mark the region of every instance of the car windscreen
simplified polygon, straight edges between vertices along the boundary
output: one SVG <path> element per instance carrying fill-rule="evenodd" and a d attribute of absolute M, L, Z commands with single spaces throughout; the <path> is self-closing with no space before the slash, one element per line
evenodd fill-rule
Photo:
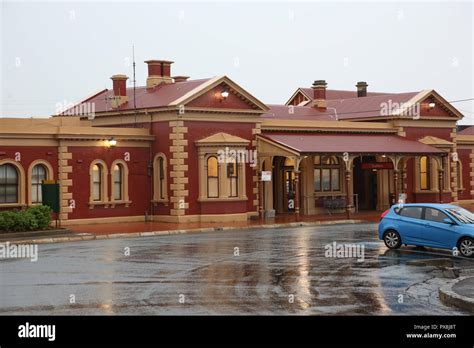
<path fill-rule="evenodd" d="M 467 210 L 463 208 L 446 208 L 445 210 L 458 220 L 459 222 L 467 224 L 474 224 L 474 214 Z"/>

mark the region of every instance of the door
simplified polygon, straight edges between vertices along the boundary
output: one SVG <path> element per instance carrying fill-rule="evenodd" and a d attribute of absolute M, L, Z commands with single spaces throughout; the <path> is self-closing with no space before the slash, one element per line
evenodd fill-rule
<path fill-rule="evenodd" d="M 427 207 L 425 210 L 425 221 L 426 219 L 425 227 L 422 234 L 424 245 L 443 248 L 451 248 L 456 245 L 457 236 L 456 231 L 457 224 L 455 224 L 453 220 L 440 210 Z M 443 221 L 448 218 L 454 224 L 450 224 Z"/>
<path fill-rule="evenodd" d="M 402 242 L 404 244 L 408 244 L 415 245 L 422 244 L 422 233 L 424 232 L 425 224 L 425 220 L 422 219 L 423 207 L 410 206 L 402 208 L 399 214 L 400 218 L 398 227 L 398 231 L 401 236 Z"/>

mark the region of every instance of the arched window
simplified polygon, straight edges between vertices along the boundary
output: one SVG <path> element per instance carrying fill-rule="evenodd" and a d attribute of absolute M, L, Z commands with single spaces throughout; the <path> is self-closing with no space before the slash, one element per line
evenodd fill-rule
<path fill-rule="evenodd" d="M 219 177 L 218 162 L 217 157 L 213 156 L 210 156 L 207 160 L 207 197 L 210 198 L 215 198 L 219 197 Z"/>
<path fill-rule="evenodd" d="M 229 197 L 237 197 L 238 195 L 238 169 L 237 162 L 235 158 L 231 158 L 228 160 L 227 167 L 227 179 L 229 187 Z"/>
<path fill-rule="evenodd" d="M 47 169 L 44 165 L 40 164 L 36 164 L 32 169 L 31 176 L 31 203 L 35 204 L 40 203 L 42 203 L 42 191 L 41 187 L 42 181 L 47 179 Z"/>
<path fill-rule="evenodd" d="M 164 154 L 157 154 L 154 159 L 153 169 L 154 173 L 154 201 L 166 201 L 168 197 L 167 192 L 167 165 L 166 158 Z"/>
<path fill-rule="evenodd" d="M 431 171 L 430 160 L 428 156 L 424 156 L 420 157 L 420 189 L 423 190 L 430 190 L 431 185 L 430 180 Z"/>
<path fill-rule="evenodd" d="M 457 173 L 457 189 L 459 190 L 463 189 L 463 181 L 462 168 L 462 164 L 460 160 L 459 159 L 456 163 Z"/>
<path fill-rule="evenodd" d="M 102 195 L 103 193 L 103 168 L 101 164 L 94 164 L 92 167 L 92 200 L 95 201 L 102 201 L 103 199 Z"/>
<path fill-rule="evenodd" d="M 159 174 L 159 187 L 160 199 L 165 199 L 164 193 L 165 189 L 165 171 L 164 158 L 162 157 L 160 157 L 158 162 L 159 170 L 158 168 Z"/>
<path fill-rule="evenodd" d="M 113 168 L 112 176 L 113 178 L 113 198 L 115 201 L 119 201 L 123 199 L 123 186 L 124 182 L 123 175 L 124 172 L 123 167 L 121 164 L 115 164 Z"/>
<path fill-rule="evenodd" d="M 0 204 L 5 203 L 19 203 L 19 175 L 17 170 L 14 165 L 10 164 L 4 164 L 0 166 Z"/>
<path fill-rule="evenodd" d="M 339 159 L 335 156 L 329 156 L 323 157 L 319 156 L 315 156 L 314 161 L 315 168 L 314 171 L 314 190 L 317 192 L 337 192 L 341 191 L 341 165 Z"/>

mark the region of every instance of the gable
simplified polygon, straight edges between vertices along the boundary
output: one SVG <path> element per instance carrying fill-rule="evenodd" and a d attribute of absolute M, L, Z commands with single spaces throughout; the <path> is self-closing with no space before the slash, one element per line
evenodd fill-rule
<path fill-rule="evenodd" d="M 250 101 L 243 96 L 237 91 L 226 84 L 222 83 L 214 87 L 200 96 L 186 104 L 186 106 L 191 107 L 226 109 L 243 109 L 252 110 L 256 108 Z M 230 92 L 229 93 L 228 97 L 224 99 L 220 95 L 223 90 Z"/>
<path fill-rule="evenodd" d="M 433 91 L 420 101 L 420 104 L 426 106 L 421 108 L 420 113 L 422 118 L 451 118 L 462 119 L 463 115 L 447 101 L 434 91 Z M 435 107 L 431 109 L 429 107 L 425 107 L 431 103 L 435 103 Z"/>
<path fill-rule="evenodd" d="M 194 107 L 204 109 L 227 109 L 235 111 L 241 110 L 247 112 L 263 113 L 269 110 L 267 106 L 227 77 L 224 76 L 220 77 L 216 77 L 206 82 L 170 103 L 168 106 L 179 106 L 183 105 L 189 108 Z M 228 96 L 224 98 L 221 93 L 224 91 L 228 92 Z"/>
<path fill-rule="evenodd" d="M 285 105 L 301 106 L 305 106 L 310 100 L 300 89 L 298 89 L 289 100 Z"/>

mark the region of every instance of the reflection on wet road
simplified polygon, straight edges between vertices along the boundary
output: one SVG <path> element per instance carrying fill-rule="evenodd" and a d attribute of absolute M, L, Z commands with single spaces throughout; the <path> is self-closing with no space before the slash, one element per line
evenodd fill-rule
<path fill-rule="evenodd" d="M 431 249 L 421 250 L 407 247 L 391 252 L 377 239 L 376 224 L 361 224 L 269 230 L 250 230 L 126 239 L 103 240 L 39 245 L 39 257 L 36 263 L 23 259 L 0 260 L 0 314 L 268 314 L 340 315 L 353 314 L 464 314 L 455 309 L 442 305 L 437 298 L 438 288 L 461 274 L 474 271 L 474 261 L 452 257 L 449 252 Z M 365 260 L 359 263 L 356 258 L 325 258 L 325 245 L 335 243 L 362 243 L 365 248 Z"/>

